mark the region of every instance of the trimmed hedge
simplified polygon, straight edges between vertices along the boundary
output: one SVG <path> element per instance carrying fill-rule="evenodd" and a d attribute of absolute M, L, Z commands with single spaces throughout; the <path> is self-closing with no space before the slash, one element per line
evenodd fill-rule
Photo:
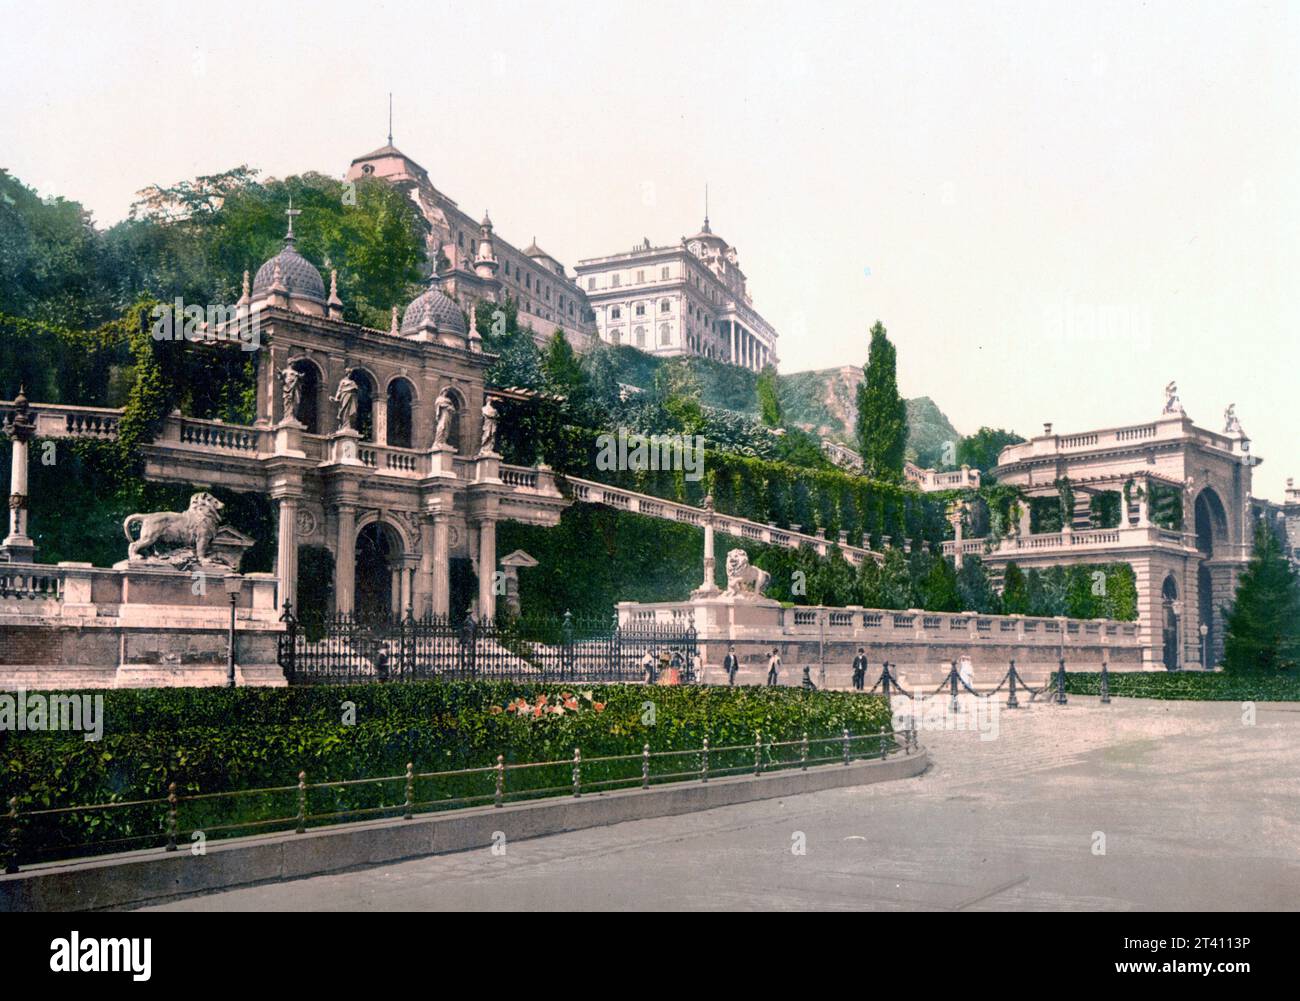
<path fill-rule="evenodd" d="M 875 734 L 891 720 L 886 702 L 876 697 L 796 689 L 538 685 L 506 682 L 428 683 L 276 689 L 179 689 L 95 691 L 104 697 L 105 736 L 89 743 L 79 733 L 7 733 L 0 796 L 18 796 L 21 810 L 163 797 L 171 781 L 182 795 L 294 786 L 302 769 L 310 783 L 403 774 L 409 761 L 418 773 L 492 766 L 500 753 L 508 763 L 570 760 L 577 746 L 585 758 L 633 754 L 700 747 L 706 736 L 713 747 L 744 745 L 745 750 L 711 756 L 712 769 L 752 767 L 756 733 L 767 741 L 838 736 L 847 727 L 853 735 Z M 54 857 L 89 843 L 109 850 L 159 844 L 164 834 L 164 812 L 156 805 L 90 813 L 27 818 L 20 829 L 25 858 Z M 276 820 L 275 829 L 291 828 L 297 808 L 296 791 L 182 803 L 180 830 L 249 834 L 257 821 Z M 405 782 L 311 791 L 307 814 L 371 810 L 400 812 Z M 494 779 L 491 773 L 417 782 L 416 803 L 454 797 L 490 802 Z M 564 792 L 571 781 L 569 764 L 508 773 L 508 792 Z M 517 699 L 558 698 L 563 693 L 579 695 L 579 713 L 533 719 L 493 710 Z M 640 777 L 640 762 L 593 762 L 583 766 L 583 783 Z M 655 775 L 700 769 L 698 755 L 653 759 Z M 764 750 L 768 762 L 797 758 L 797 748 Z M 343 723 L 346 702 L 355 705 L 353 725 Z"/>
<path fill-rule="evenodd" d="M 1259 675 L 1241 675 L 1201 671 L 1111 672 L 1108 677 L 1108 689 L 1112 696 L 1169 700 L 1225 701 L 1300 701 L 1300 677 L 1295 674 Z M 1100 673 L 1066 673 L 1066 690 L 1068 694 L 1100 695 Z"/>

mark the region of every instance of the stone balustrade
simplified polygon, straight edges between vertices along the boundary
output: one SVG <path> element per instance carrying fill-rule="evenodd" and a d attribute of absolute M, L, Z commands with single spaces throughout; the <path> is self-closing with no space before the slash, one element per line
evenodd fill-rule
<path fill-rule="evenodd" d="M 703 527 L 707 513 L 702 509 L 598 482 L 568 476 L 567 481 L 576 501 L 601 504 L 631 513 Z M 754 542 L 787 548 L 812 547 L 821 555 L 826 555 L 833 544 L 822 535 L 811 535 L 725 514 L 713 513 L 713 527 L 716 532 Z M 851 563 L 860 564 L 866 557 L 879 558 L 868 549 L 850 544 L 846 540 L 839 543 L 842 552 Z"/>
<path fill-rule="evenodd" d="M 959 549 L 962 555 L 995 555 L 1002 558 L 1014 558 L 1017 553 L 1035 553 L 1049 551 L 1073 554 L 1081 550 L 1122 549 L 1130 547 L 1171 546 L 1181 549 L 1195 549 L 1194 537 L 1186 533 L 1162 529 L 1155 526 L 1145 527 L 1130 526 L 1110 529 L 1093 529 L 1077 531 L 1023 535 L 1019 537 L 1004 536 L 995 548 L 989 538 L 964 539 Z M 946 556 L 955 556 L 958 551 L 958 544 L 951 540 L 944 543 L 943 551 Z"/>

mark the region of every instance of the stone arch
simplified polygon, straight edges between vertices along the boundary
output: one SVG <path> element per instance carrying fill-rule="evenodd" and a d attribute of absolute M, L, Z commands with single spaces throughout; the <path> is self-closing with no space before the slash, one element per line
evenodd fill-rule
<path fill-rule="evenodd" d="M 463 391 L 452 385 L 446 385 L 440 389 L 439 396 L 445 390 L 454 401 L 456 408 L 455 415 L 452 419 L 447 443 L 455 448 L 456 454 L 463 454 L 466 447 L 476 444 L 470 440 L 471 436 L 470 414 L 468 402 Z"/>
<path fill-rule="evenodd" d="M 303 385 L 299 410 L 299 419 L 306 427 L 307 433 L 320 434 L 321 396 L 325 383 L 323 371 L 317 362 L 307 356 L 304 355 L 289 359 L 287 365 L 301 373 Z M 286 413 L 283 417 L 292 416 Z"/>
<path fill-rule="evenodd" d="M 1234 578 L 1232 570 L 1221 561 L 1232 552 L 1232 531 L 1226 508 L 1216 489 L 1206 486 L 1196 497 L 1194 504 L 1193 525 L 1200 558 L 1197 563 L 1197 609 L 1199 626 L 1204 627 L 1204 638 L 1197 637 L 1204 655 L 1212 665 L 1222 653 L 1222 610 L 1215 606 L 1226 600 L 1232 589 Z"/>
<path fill-rule="evenodd" d="M 402 600 L 404 594 L 409 595 L 409 588 L 405 588 L 402 577 L 406 574 L 405 557 L 410 550 L 409 543 L 402 528 L 397 523 L 381 519 L 377 514 L 371 513 L 358 524 L 355 548 L 355 609 L 358 616 L 371 617 L 393 616 L 403 613 Z"/>
<path fill-rule="evenodd" d="M 358 385 L 356 428 L 361 435 L 361 441 L 376 442 L 375 405 L 378 381 L 371 371 L 363 366 L 352 366 L 346 372 Z"/>
<path fill-rule="evenodd" d="M 414 447 L 414 426 L 416 391 L 414 384 L 405 376 L 396 376 L 389 380 L 386 389 L 386 407 L 387 415 L 386 444 L 395 447 L 409 448 Z"/>
<path fill-rule="evenodd" d="M 1179 648 L 1181 627 L 1181 604 L 1178 585 L 1173 573 L 1168 573 L 1161 586 L 1162 606 L 1163 662 L 1167 670 L 1177 670 L 1180 666 L 1180 652 Z"/>

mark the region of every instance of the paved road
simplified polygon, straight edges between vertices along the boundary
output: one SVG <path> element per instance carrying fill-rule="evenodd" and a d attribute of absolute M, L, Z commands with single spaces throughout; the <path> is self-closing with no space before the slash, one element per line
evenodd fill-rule
<path fill-rule="evenodd" d="M 1300 704 L 1259 706 L 1255 725 L 1245 725 L 1237 703 L 1164 703 L 1122 699 L 1107 707 L 1074 697 L 1066 708 L 1042 705 L 1000 715 L 998 738 L 984 741 L 974 732 L 923 732 L 935 765 L 921 777 L 879 786 L 836 790 L 511 843 L 502 856 L 485 849 L 173 902 L 160 910 L 668 909 L 813 909 L 928 910 L 1077 909 L 1300 909 Z M 802 836 L 806 853 L 791 851 Z"/>

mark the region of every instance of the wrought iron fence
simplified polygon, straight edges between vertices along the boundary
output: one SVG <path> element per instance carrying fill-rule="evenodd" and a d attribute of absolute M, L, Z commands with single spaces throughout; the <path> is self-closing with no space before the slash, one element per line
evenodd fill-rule
<path fill-rule="evenodd" d="M 201 836 L 205 841 L 289 830 L 302 834 L 314 827 L 364 820 L 406 818 L 447 810 L 515 803 L 550 797 L 653 788 L 658 785 L 765 774 L 786 770 L 847 766 L 856 761 L 887 760 L 891 755 L 920 753 L 914 718 L 905 729 L 853 734 L 846 728 L 834 736 L 780 740 L 755 732 L 753 742 L 711 746 L 707 738 L 697 747 L 653 751 L 647 742 L 639 753 L 584 757 L 576 746 L 570 758 L 533 762 L 511 762 L 498 753 L 493 764 L 456 770 L 420 772 L 409 762 L 404 774 L 311 782 L 306 771 L 299 771 L 296 784 L 212 792 L 182 791 L 174 781 L 166 786 L 165 797 L 53 807 L 14 795 L 0 814 L 0 871 L 12 874 L 37 863 L 156 848 L 171 852 Z"/>
<path fill-rule="evenodd" d="M 379 681 L 442 680 L 499 680 L 575 682 L 666 681 L 692 684 L 696 679 L 697 636 L 693 627 L 651 623 L 620 626 L 615 618 L 553 617 L 513 617 L 478 623 L 471 615 L 460 621 L 438 616 L 373 617 L 348 613 L 324 616 L 304 625 L 287 608 L 284 618 L 287 627 L 279 643 L 279 662 L 290 684 L 344 684 Z"/>

